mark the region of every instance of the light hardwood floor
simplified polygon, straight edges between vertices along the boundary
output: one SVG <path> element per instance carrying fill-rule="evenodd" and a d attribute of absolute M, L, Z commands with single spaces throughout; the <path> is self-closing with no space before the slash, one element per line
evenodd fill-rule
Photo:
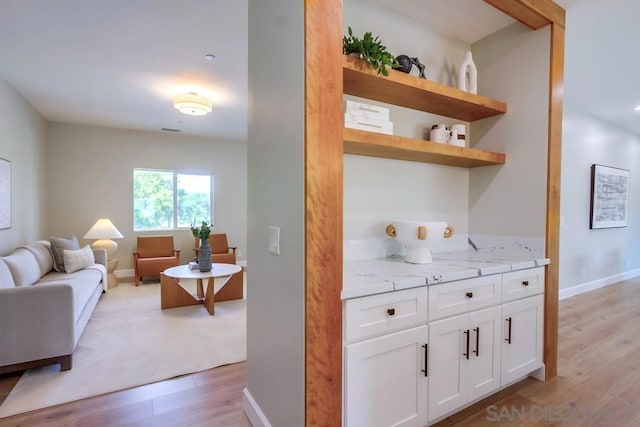
<path fill-rule="evenodd" d="M 546 384 L 530 378 L 484 400 L 441 422 L 437 426 L 596 426 L 611 427 L 640 426 L 640 279 L 633 279 L 559 302 L 559 376 Z M 242 427 L 251 425 L 241 409 L 241 393 L 245 383 L 245 363 L 238 363 L 157 383 L 1 419 L 0 426 L 218 426 Z M 0 402 L 5 398 L 19 377 L 15 374 L 0 376 Z"/>

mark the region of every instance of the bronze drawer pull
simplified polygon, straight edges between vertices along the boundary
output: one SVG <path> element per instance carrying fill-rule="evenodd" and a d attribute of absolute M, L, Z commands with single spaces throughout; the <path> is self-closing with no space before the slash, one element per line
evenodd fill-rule
<path fill-rule="evenodd" d="M 395 315 L 395 308 L 390 308 L 388 310 L 387 308 L 387 313 L 390 317 L 391 316 Z"/>
<path fill-rule="evenodd" d="M 473 296 L 473 292 L 466 292 L 466 297 L 468 298 L 472 298 Z"/>

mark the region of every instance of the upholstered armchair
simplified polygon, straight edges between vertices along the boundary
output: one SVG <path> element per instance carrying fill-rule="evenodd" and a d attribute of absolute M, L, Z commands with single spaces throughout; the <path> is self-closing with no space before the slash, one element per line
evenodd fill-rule
<path fill-rule="evenodd" d="M 228 244 L 227 237 L 226 233 L 220 233 L 216 234 L 210 234 L 210 243 L 212 251 L 212 262 L 234 264 L 236 263 L 236 253 L 237 247 L 230 247 Z"/>
<path fill-rule="evenodd" d="M 166 269 L 180 264 L 180 251 L 174 249 L 174 245 L 173 236 L 167 235 L 156 235 L 152 236 L 137 236 L 137 251 L 133 253 L 134 258 L 135 280 L 135 286 L 138 286 L 143 277 L 148 276 L 158 276 Z"/>

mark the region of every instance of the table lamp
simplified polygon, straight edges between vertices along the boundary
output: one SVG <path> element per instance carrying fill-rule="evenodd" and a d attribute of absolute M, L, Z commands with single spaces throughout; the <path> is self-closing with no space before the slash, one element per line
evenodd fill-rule
<path fill-rule="evenodd" d="M 113 224 L 109 219 L 102 218 L 98 220 L 84 236 L 83 239 L 98 239 L 90 245 L 95 249 L 105 249 L 107 253 L 107 268 L 109 287 L 113 287 L 117 286 L 117 280 L 113 272 L 117 266 L 118 260 L 114 258 L 115 253 L 118 247 L 117 243 L 112 240 L 124 237 Z"/>
<path fill-rule="evenodd" d="M 107 258 L 111 259 L 117 250 L 118 246 L 112 239 L 123 238 L 123 236 L 109 219 L 99 219 L 88 232 L 84 235 L 84 239 L 98 239 L 91 246 L 92 248 L 97 249 L 101 248 L 107 250 Z"/>

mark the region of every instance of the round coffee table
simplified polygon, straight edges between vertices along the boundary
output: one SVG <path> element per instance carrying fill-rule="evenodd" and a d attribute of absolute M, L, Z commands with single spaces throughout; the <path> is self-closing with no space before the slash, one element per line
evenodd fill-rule
<path fill-rule="evenodd" d="M 165 309 L 203 304 L 210 314 L 214 315 L 214 304 L 215 300 L 222 301 L 236 299 L 242 299 L 243 295 L 242 285 L 242 281 L 233 281 L 234 290 L 226 287 L 233 275 L 241 272 L 242 268 L 236 264 L 213 263 L 211 272 L 201 272 L 196 269 L 192 269 L 187 265 L 182 265 L 166 269 L 161 275 L 161 308 Z M 180 279 L 195 279 L 197 283 L 197 295 L 193 295 L 180 285 Z M 221 277 L 227 277 L 221 288 L 214 294 L 214 278 L 219 278 Z M 206 291 L 203 286 L 203 279 L 207 279 Z"/>

